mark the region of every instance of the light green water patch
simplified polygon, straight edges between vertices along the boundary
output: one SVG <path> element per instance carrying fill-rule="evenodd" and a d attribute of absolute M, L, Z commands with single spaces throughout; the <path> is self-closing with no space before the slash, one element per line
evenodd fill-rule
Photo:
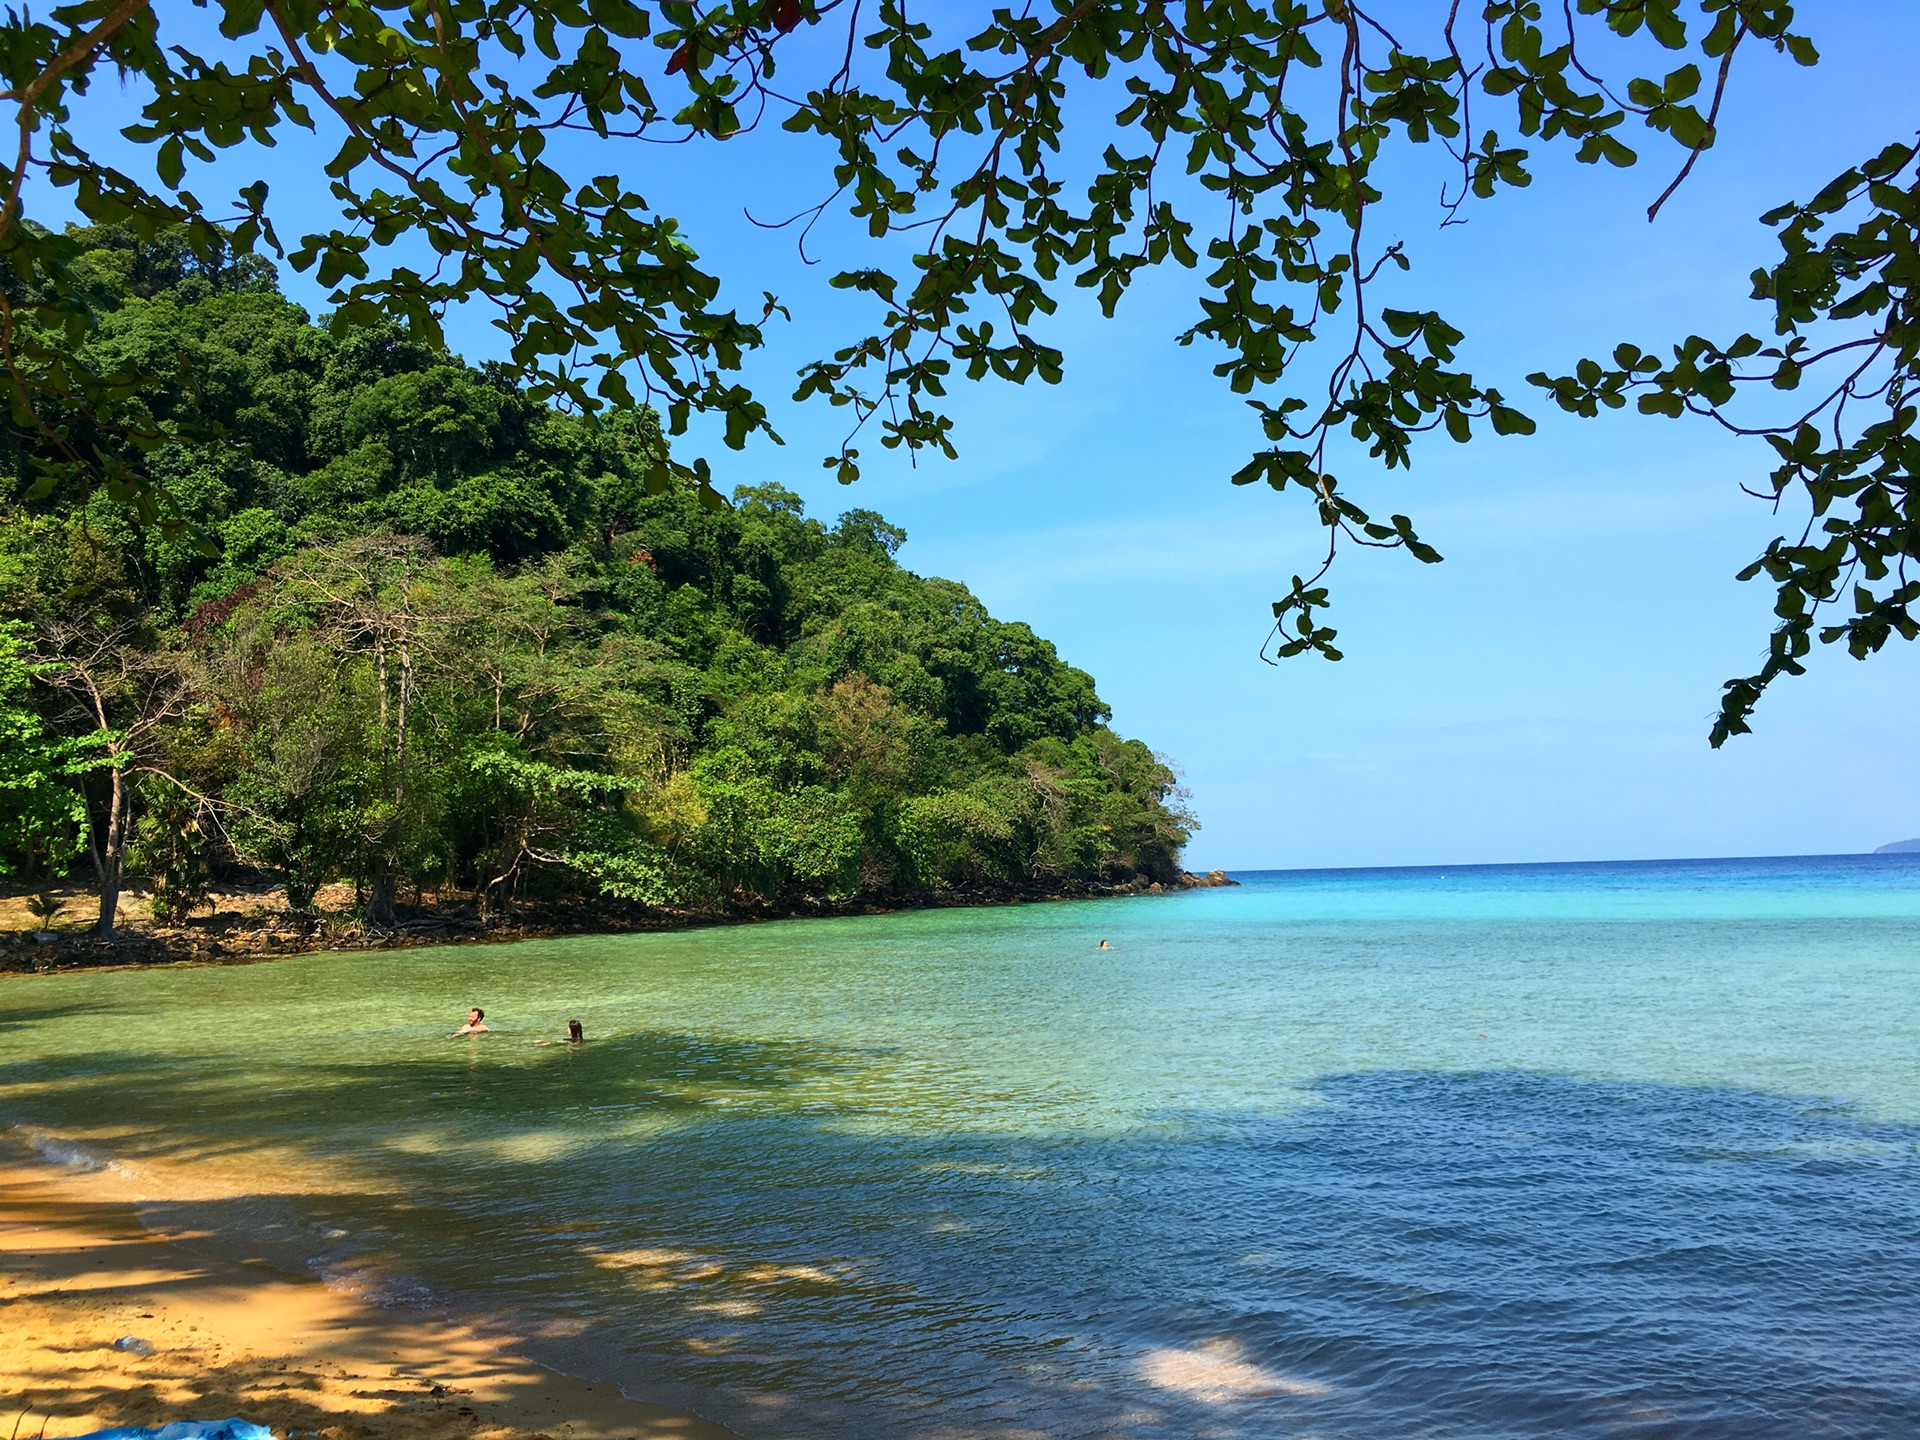
<path fill-rule="evenodd" d="M 1307 1103 L 1319 1077 L 1371 1070 L 1531 1069 L 1591 1078 L 1744 1085 L 1785 1094 L 1839 1095 L 1890 1118 L 1919 1116 L 1913 1077 L 1920 922 L 1900 920 L 1288 920 L 1274 916 L 1272 896 L 1249 890 L 1141 900 L 784 923 L 693 932 L 365 954 L 315 954 L 259 966 L 66 976 L 0 988 L 0 1014 L 11 1022 L 4 1093 L 44 1121 L 110 1115 L 120 1126 L 199 1127 L 239 1145 L 262 1130 L 321 1136 L 346 1113 L 357 1119 L 367 1156 L 468 1150 L 475 1159 L 564 1155 L 572 1134 L 600 1136 L 617 1124 L 635 1142 L 726 1115 L 801 1115 L 840 1130 L 1089 1136 L 1187 1124 L 1195 1114 L 1278 1113 Z M 486 1008 L 492 1035 L 448 1040 L 470 1003 Z M 582 1052 L 532 1042 L 559 1037 L 575 1017 L 590 1037 Z"/>

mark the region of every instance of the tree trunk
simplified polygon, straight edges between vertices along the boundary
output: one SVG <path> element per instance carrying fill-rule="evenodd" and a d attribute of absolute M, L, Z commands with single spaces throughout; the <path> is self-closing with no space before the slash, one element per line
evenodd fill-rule
<path fill-rule="evenodd" d="M 492 920 L 504 907 L 500 901 L 509 897 L 511 892 L 506 888 L 516 875 L 522 854 L 522 841 L 518 831 L 510 827 L 502 838 L 497 857 L 497 874 L 483 884 L 481 892 L 481 912 L 483 920 Z"/>
<path fill-rule="evenodd" d="M 130 791 L 122 769 L 116 765 L 110 771 L 109 815 L 104 844 L 93 848 L 99 888 L 99 916 L 97 932 L 101 938 L 110 939 L 114 936 L 118 902 L 121 894 Z"/>
<path fill-rule="evenodd" d="M 368 928 L 382 930 L 391 928 L 395 922 L 395 905 L 397 886 L 397 870 L 389 860 L 382 856 L 375 870 L 364 913 Z"/>
<path fill-rule="evenodd" d="M 398 647 L 400 665 L 398 692 L 395 757 L 397 766 L 403 766 L 405 761 L 412 694 L 412 666 L 410 646 L 404 640 Z"/>
<path fill-rule="evenodd" d="M 397 702 L 394 711 L 393 798 L 396 817 L 405 814 L 406 802 L 405 772 L 407 735 L 412 694 L 412 669 L 410 648 L 404 640 L 395 648 L 399 665 Z M 398 878 L 398 868 L 390 854 L 382 854 L 372 877 L 372 889 L 365 912 L 366 922 L 371 928 L 386 929 L 394 926 Z M 385 686 L 386 656 L 383 650 L 381 663 L 383 697 Z"/>

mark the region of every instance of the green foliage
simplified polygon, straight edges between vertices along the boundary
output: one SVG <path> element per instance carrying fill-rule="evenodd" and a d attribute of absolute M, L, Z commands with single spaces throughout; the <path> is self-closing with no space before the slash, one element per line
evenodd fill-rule
<path fill-rule="evenodd" d="M 33 661 L 23 653 L 21 624 L 0 620 L 0 876 L 12 875 L 25 864 L 58 873 L 85 848 L 86 812 L 73 782 L 106 762 L 96 735 L 62 737 L 52 734 L 32 704 L 32 681 L 51 667 Z"/>
<path fill-rule="evenodd" d="M 202 822 L 209 810 L 165 781 L 145 785 L 128 861 L 134 870 L 145 873 L 152 884 L 151 913 L 159 920 L 173 924 L 184 920 L 206 903 L 213 878 L 211 849 Z"/>
<path fill-rule="evenodd" d="M 655 0 L 214 1 L 217 36 L 143 0 L 102 1 L 0 19 L 0 70 L 22 140 L 0 207 L 0 352 L 11 375 L 10 438 L 39 495 L 98 486 L 162 532 L 161 551 L 220 553 L 227 517 L 198 503 L 210 471 L 238 447 L 327 505 L 510 565 L 553 552 L 595 508 L 586 493 L 555 488 L 551 454 L 511 433 L 522 422 L 553 435 L 544 401 L 579 416 L 631 416 L 636 396 L 657 406 L 677 435 L 696 412 L 716 417 L 728 447 L 773 432 L 766 404 L 737 373 L 783 306 L 770 294 L 737 309 L 680 226 L 618 173 L 569 172 L 550 139 L 591 134 L 596 165 L 623 140 L 718 146 L 763 123 L 815 141 L 821 158 L 820 200 L 795 220 L 842 208 L 876 239 L 879 263 L 834 273 L 827 284 L 870 301 L 872 322 L 802 369 L 794 398 L 838 406 L 849 426 L 825 467 L 852 482 L 868 428 L 883 447 L 955 453 L 944 397 L 954 378 L 1057 381 L 1065 360 L 1043 332 L 1066 287 L 1092 291 L 1110 315 L 1142 274 L 1170 264 L 1202 273 L 1198 316 L 1180 338 L 1216 355 L 1215 373 L 1253 409 L 1265 438 L 1232 480 L 1303 491 L 1326 534 L 1325 562 L 1272 603 L 1277 653 L 1339 657 L 1322 580 L 1342 543 L 1403 549 L 1426 564 L 1440 559 L 1403 513 L 1379 518 L 1336 476 L 1330 443 L 1345 436 L 1387 470 L 1410 466 L 1417 436 L 1526 435 L 1534 422 L 1460 363 L 1465 333 L 1431 309 L 1369 304 L 1368 287 L 1413 262 L 1368 229 L 1386 179 L 1420 152 L 1439 165 L 1443 224 L 1503 189 L 1529 186 L 1538 148 L 1561 143 L 1584 165 L 1633 166 L 1642 132 L 1676 146 L 1677 169 L 1650 218 L 1712 147 L 1736 58 L 1763 46 L 1808 66 L 1819 58 L 1788 0 L 1506 0 L 1369 9 L 1353 0 L 1057 0 L 1027 8 L 735 0 L 699 7 Z M 1877 590 L 1878 567 L 1918 553 L 1893 513 L 1911 468 L 1906 425 L 1913 190 L 1894 147 L 1780 220 L 1790 257 L 1759 286 L 1797 338 L 1739 374 L 1790 390 L 1810 363 L 1852 364 L 1855 342 L 1879 345 L 1866 372 L 1837 383 L 1886 417 L 1854 421 L 1837 406 L 1833 445 L 1800 439 L 1797 420 L 1736 423 L 1772 441 L 1822 526 L 1830 500 L 1862 504 L 1859 525 L 1775 543 L 1755 568 L 1778 585 L 1781 623 L 1764 670 L 1730 685 L 1715 742 L 1740 729 L 1765 684 L 1800 667 L 1816 611 L 1863 575 L 1853 620 L 1820 632 L 1863 655 L 1912 630 L 1904 579 Z M 211 212 L 190 187 L 194 168 L 243 145 L 261 154 L 294 130 L 320 139 L 335 222 L 282 242 L 271 182 L 257 179 Z M 1562 405 L 1586 415 L 1635 387 L 1649 413 L 1720 412 L 1721 362 L 1757 358 L 1689 341 L 1657 376 L 1635 365 L 1547 384 Z M 267 345 L 267 252 L 314 276 L 327 293 L 333 351 L 301 333 L 241 407 L 209 348 Z M 427 364 L 449 304 L 488 306 L 525 391 L 457 366 Z M 107 72 L 137 79 L 145 105 L 117 139 L 151 162 L 151 184 L 100 160 L 75 119 Z M 117 328 L 116 305 L 227 296 L 216 326 L 169 347 Z M 659 494 L 676 475 L 719 511 L 706 459 L 683 464 L 657 444 L 635 451 L 621 494 Z M 35 225 L 17 204 L 29 177 L 56 186 L 94 229 L 67 235 Z M 762 605 L 746 632 L 758 643 L 780 603 L 749 570 L 738 592 Z M 1872 218 L 1816 245 L 1823 218 L 1858 203 Z M 368 383 L 314 368 L 323 351 Z"/>
<path fill-rule="evenodd" d="M 0 605 L 33 631 L 49 665 L 111 679 L 110 710 L 127 718 L 127 863 L 151 878 L 161 919 L 191 915 L 220 867 L 254 866 L 281 876 L 294 909 L 310 910 L 324 884 L 353 882 L 371 924 L 390 924 L 415 892 L 467 893 L 494 910 L 531 896 L 600 893 L 652 905 L 906 896 L 944 888 L 1173 877 L 1188 828 L 1170 771 L 1142 745 L 1112 736 L 1094 682 L 1023 624 L 997 620 L 960 584 L 916 577 L 896 563 L 904 533 L 868 510 L 822 525 L 780 486 L 745 487 L 717 511 L 690 488 L 649 486 L 665 444 L 650 412 L 625 413 L 592 425 L 535 403 L 505 378 L 396 333 L 334 336 L 257 284 L 245 290 L 122 292 L 92 346 L 197 347 L 221 390 L 154 390 L 150 404 L 251 426 L 258 442 L 156 452 L 224 545 L 211 556 L 76 485 L 33 500 L 39 471 L 23 456 L 0 486 Z M 96 275 L 166 273 L 117 234 L 75 232 Z M 22 735 L 78 734 L 84 707 L 49 695 L 17 709 Z M 53 791 L 72 827 L 100 826 L 67 777 Z"/>
<path fill-rule="evenodd" d="M 1765 494 L 1778 504 L 1799 491 L 1810 503 L 1810 515 L 1798 537 L 1777 537 L 1740 577 L 1765 576 L 1775 584 L 1777 625 L 1760 671 L 1728 682 L 1710 739 L 1714 746 L 1750 729 L 1748 721 L 1763 691 L 1776 677 L 1801 674 L 1815 636 L 1864 659 L 1894 638 L 1920 637 L 1920 575 L 1909 570 L 1920 557 L 1920 494 L 1913 481 L 1920 454 L 1920 294 L 1920 173 L 1915 146 L 1901 142 L 1836 178 L 1809 202 L 1783 206 L 1763 218 L 1778 229 L 1784 256 L 1774 267 L 1753 272 L 1753 298 L 1774 307 L 1774 344 L 1747 333 L 1724 345 L 1694 335 L 1672 349 L 1670 362 L 1628 343 L 1616 348 L 1611 366 L 1583 359 L 1571 376 L 1530 376 L 1569 412 L 1588 416 L 1623 407 L 1631 394 L 1641 414 L 1671 417 L 1694 413 L 1767 441 L 1778 460 Z M 1754 390 L 1808 394 L 1778 418 L 1753 415 Z M 1818 625 L 1822 609 L 1850 604 L 1852 615 L 1837 624 Z"/>

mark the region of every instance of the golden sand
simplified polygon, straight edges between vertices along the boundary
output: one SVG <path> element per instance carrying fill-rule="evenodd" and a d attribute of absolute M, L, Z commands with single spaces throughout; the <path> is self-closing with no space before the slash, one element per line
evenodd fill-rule
<path fill-rule="evenodd" d="M 269 1426 L 283 1436 L 295 1431 L 329 1440 L 725 1440 L 732 1432 L 684 1413 L 628 1400 L 612 1387 L 591 1385 L 544 1370 L 516 1353 L 510 1337 L 381 1309 L 350 1294 L 255 1263 L 220 1260 L 144 1230 L 131 1206 L 101 1196 L 86 1176 L 0 1158 L 0 1440 L 61 1440 L 100 1428 L 239 1416 Z M 155 1353 L 145 1357 L 112 1348 L 122 1335 L 146 1339 Z"/>

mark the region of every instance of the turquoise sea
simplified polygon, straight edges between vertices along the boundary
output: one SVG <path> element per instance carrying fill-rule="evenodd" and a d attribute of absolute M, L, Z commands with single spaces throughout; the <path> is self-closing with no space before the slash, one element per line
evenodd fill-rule
<path fill-rule="evenodd" d="M 1241 887 L 1158 897 L 771 924 L 677 934 L 304 957 L 263 965 L 15 979 L 0 983 L 0 1124 L 56 1161 L 169 1179 L 149 1211 L 403 1304 L 508 1316 L 551 1364 L 705 1412 L 751 1437 L 1352 1437 L 1911 1437 L 1920 1434 L 1920 855 L 1247 874 Z M 470 1003 L 485 1006 L 493 1035 L 448 1040 Z M 589 1039 L 580 1050 L 533 1045 L 578 1017 Z"/>

